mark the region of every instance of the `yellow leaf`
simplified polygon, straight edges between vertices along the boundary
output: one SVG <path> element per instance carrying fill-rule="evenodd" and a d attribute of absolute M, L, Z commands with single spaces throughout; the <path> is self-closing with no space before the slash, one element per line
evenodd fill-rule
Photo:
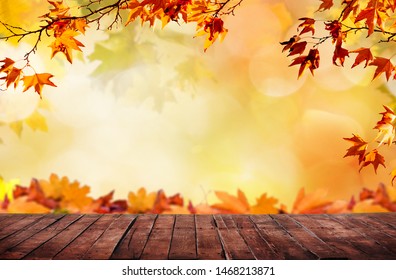
<path fill-rule="evenodd" d="M 23 197 L 18 197 L 18 198 L 9 203 L 7 209 L 9 213 L 50 213 L 51 211 L 52 210 L 34 201 L 28 201 L 28 197 L 26 196 L 21 196 Z"/>
<path fill-rule="evenodd" d="M 155 192 L 147 193 L 145 188 L 141 187 L 137 192 L 136 194 L 133 192 L 129 192 L 128 197 L 128 212 L 131 213 L 144 213 L 152 209 L 154 205 L 157 195 Z"/>
<path fill-rule="evenodd" d="M 21 137 L 21 135 L 23 128 L 23 121 L 17 121 L 9 123 L 9 127 L 19 136 L 17 137 Z"/>
<path fill-rule="evenodd" d="M 13 200 L 13 190 L 18 183 L 19 185 L 19 179 L 13 179 L 7 182 L 6 183 L 0 175 L 0 201 L 6 200 L 5 199 L 6 196 L 10 202 L 11 201 Z"/>
<path fill-rule="evenodd" d="M 373 213 L 384 212 L 388 212 L 390 211 L 377 204 L 373 204 L 373 199 L 367 199 L 356 203 L 352 211 L 355 213 Z"/>
<path fill-rule="evenodd" d="M 48 131 L 48 128 L 46 123 L 46 119 L 37 111 L 34 111 L 29 117 L 25 119 L 25 123 L 34 131 L 39 130 L 44 131 Z"/>
<path fill-rule="evenodd" d="M 250 213 L 255 214 L 274 214 L 279 213 L 278 209 L 274 206 L 278 201 L 278 200 L 272 197 L 267 197 L 267 194 L 262 194 L 260 198 L 256 199 L 257 200 L 257 204 L 251 207 L 250 212 Z"/>

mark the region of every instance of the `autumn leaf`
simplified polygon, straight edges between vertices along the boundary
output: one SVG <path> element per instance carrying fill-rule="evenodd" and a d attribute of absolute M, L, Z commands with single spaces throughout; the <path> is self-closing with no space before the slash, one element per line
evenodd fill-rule
<path fill-rule="evenodd" d="M 381 165 L 385 167 L 385 161 L 384 157 L 380 154 L 379 154 L 377 149 L 373 149 L 375 150 L 371 151 L 364 156 L 363 163 L 359 170 L 359 171 L 363 168 L 371 164 L 373 165 L 376 174 L 378 166 Z"/>
<path fill-rule="evenodd" d="M 382 136 L 382 138 L 379 144 L 386 143 L 389 147 L 393 142 L 393 140 L 395 136 L 395 127 L 393 123 L 396 117 L 392 109 L 387 106 L 383 105 L 386 111 L 381 113 L 379 113 L 383 115 L 381 120 L 377 122 L 376 126 L 373 128 L 379 130 L 379 132 L 376 138 L 377 139 Z"/>
<path fill-rule="evenodd" d="M 385 73 L 386 77 L 386 78 L 388 81 L 391 75 L 394 70 L 394 67 L 390 59 L 385 58 L 381 57 L 377 57 L 368 65 L 372 66 L 376 66 L 377 68 L 374 75 L 373 80 L 377 77 L 383 73 Z"/>
<path fill-rule="evenodd" d="M 81 187 L 79 182 L 75 181 L 70 184 L 67 178 L 67 184 L 63 185 L 61 191 L 62 198 L 60 202 L 60 207 L 71 212 L 78 213 L 90 204 L 92 203 L 93 199 L 87 195 L 90 191 L 90 187 L 85 185 Z"/>
<path fill-rule="evenodd" d="M 49 8 L 50 12 L 47 16 L 51 18 L 60 18 L 64 16 L 66 16 L 66 14 L 69 10 L 70 9 L 67 5 L 63 3 L 63 0 L 59 1 L 54 1 L 48 0 L 46 1 L 54 7 L 50 9 Z"/>
<path fill-rule="evenodd" d="M 376 204 L 374 204 L 373 200 L 363 200 L 365 201 L 360 201 L 356 203 L 353 209 L 353 213 L 379 213 L 388 212 L 390 211 L 380 205 Z"/>
<path fill-rule="evenodd" d="M 136 194 L 133 192 L 129 192 L 128 197 L 128 212 L 131 213 L 144 213 L 152 209 L 154 205 L 157 195 L 155 192 L 147 193 L 146 189 L 142 187 L 136 193 Z"/>
<path fill-rule="evenodd" d="M 311 214 L 326 213 L 326 208 L 331 205 L 332 202 L 327 198 L 327 190 L 319 189 L 307 195 L 306 196 L 304 188 L 301 188 L 297 196 L 293 205 L 292 212 L 294 214 Z"/>
<path fill-rule="evenodd" d="M 343 10 L 342 15 L 342 21 L 346 20 L 349 16 L 354 17 L 356 16 L 358 11 L 359 11 L 360 5 L 360 0 L 345 0 L 341 3 L 346 5 Z"/>
<path fill-rule="evenodd" d="M 316 21 L 314 20 L 316 19 L 309 18 L 303 17 L 305 18 L 300 18 L 298 19 L 304 21 L 300 24 L 299 25 L 297 30 L 300 31 L 298 30 L 302 29 L 299 35 L 301 35 L 305 33 L 311 32 L 313 36 L 315 33 L 315 27 L 314 25 Z"/>
<path fill-rule="evenodd" d="M 337 62 L 338 60 L 342 67 L 343 65 L 344 67 L 344 62 L 346 57 L 349 57 L 349 51 L 347 49 L 340 47 L 336 47 L 334 52 L 332 60 L 333 60 L 333 64 L 338 66 Z"/>
<path fill-rule="evenodd" d="M 45 117 L 44 117 L 36 110 L 28 117 L 23 121 L 34 131 L 39 130 L 44 131 L 48 131 L 48 129 Z"/>
<path fill-rule="evenodd" d="M 372 61 L 374 58 L 371 52 L 370 48 L 360 48 L 349 52 L 352 53 L 356 53 L 358 54 L 352 67 L 353 68 L 358 65 L 365 61 L 365 66 L 363 67 L 367 67 L 368 63 Z"/>
<path fill-rule="evenodd" d="M 42 189 L 46 196 L 54 199 L 59 200 L 62 198 L 62 191 L 63 187 L 66 187 L 69 183 L 69 181 L 67 177 L 62 177 L 61 180 L 57 174 L 52 173 L 50 176 L 49 180 L 40 180 L 39 183 Z"/>
<path fill-rule="evenodd" d="M 368 147 L 368 142 L 365 141 L 358 135 L 353 134 L 353 137 L 349 138 L 342 138 L 347 141 L 352 142 L 353 146 L 348 149 L 346 155 L 345 153 L 344 157 L 351 156 L 358 156 L 359 162 L 359 164 L 364 161 L 365 154 Z"/>
<path fill-rule="evenodd" d="M 204 51 L 205 51 L 218 39 L 216 38 L 220 38 L 220 41 L 223 41 L 228 31 L 224 26 L 224 22 L 221 18 L 213 17 L 210 17 L 206 18 L 205 22 L 201 30 L 197 32 L 196 36 L 199 36 L 206 35 L 206 39 L 204 43 Z"/>
<path fill-rule="evenodd" d="M 376 26 L 378 26 L 382 31 L 383 29 L 383 25 L 387 17 L 389 17 L 386 12 L 386 8 L 385 8 L 383 0 L 370 0 L 367 5 L 366 8 L 362 9 L 358 15 L 356 16 L 355 23 L 364 20 L 365 23 L 368 28 L 368 36 L 369 36 L 373 33 Z"/>
<path fill-rule="evenodd" d="M 80 33 L 73 30 L 67 29 L 69 30 L 64 31 L 60 36 L 56 37 L 55 41 L 48 46 L 52 48 L 52 52 L 51 57 L 52 58 L 59 52 L 63 53 L 66 57 L 69 62 L 72 63 L 72 50 L 74 50 L 81 51 L 80 47 L 84 47 L 84 46 L 81 42 L 74 38 L 76 36 Z"/>
<path fill-rule="evenodd" d="M 272 197 L 267 197 L 267 194 L 262 194 L 260 198 L 256 199 L 257 203 L 253 206 L 251 207 L 249 212 L 253 214 L 275 214 L 279 213 L 279 210 L 273 205 L 277 205 L 278 200 Z"/>
<path fill-rule="evenodd" d="M 157 214 L 168 212 L 168 213 L 173 211 L 173 209 L 184 206 L 184 202 L 182 196 L 181 198 L 180 194 L 176 194 L 170 197 L 166 196 L 164 191 L 163 190 L 159 190 L 156 196 L 156 198 L 153 206 L 151 211 L 149 212 Z"/>
<path fill-rule="evenodd" d="M 14 121 L 16 122 L 12 122 L 7 125 L 9 126 L 11 130 L 15 132 L 15 135 L 16 133 L 18 137 L 22 137 L 21 136 L 23 129 L 23 121 Z"/>
<path fill-rule="evenodd" d="M 51 211 L 52 210 L 40 204 L 35 201 L 30 201 L 29 202 L 28 197 L 24 196 L 22 197 L 17 198 L 8 204 L 7 211 L 9 213 L 27 213 L 31 214 L 50 213 Z"/>
<path fill-rule="evenodd" d="M 47 85 L 55 87 L 57 86 L 54 83 L 49 80 L 54 75 L 47 73 L 39 73 L 41 74 L 36 74 L 29 76 L 24 76 L 22 79 L 24 83 L 24 92 L 28 90 L 30 87 L 34 87 L 35 91 L 36 92 L 41 96 L 42 89 L 44 85 Z"/>
<path fill-rule="evenodd" d="M 331 9 L 332 6 L 334 5 L 333 0 L 319 0 L 322 2 L 317 11 L 323 11 Z"/>
<path fill-rule="evenodd" d="M 302 56 L 295 58 L 291 64 L 288 66 L 300 65 L 300 68 L 298 74 L 298 79 L 308 67 L 309 71 L 310 70 L 312 75 L 314 74 L 314 70 L 318 68 L 319 66 L 320 57 L 318 49 L 311 49 L 308 54 L 307 56 Z"/>
<path fill-rule="evenodd" d="M 4 181 L 4 180 L 0 175 L 0 201 L 4 201 L 6 198 L 10 201 L 14 200 L 13 191 L 17 184 L 19 184 L 19 179 L 13 179 L 8 181 Z"/>
<path fill-rule="evenodd" d="M 245 195 L 242 191 L 238 189 L 237 196 L 234 196 L 222 191 L 215 191 L 216 196 L 221 200 L 221 203 L 216 203 L 218 204 L 211 205 L 211 207 L 222 211 L 222 213 L 232 213 L 239 214 L 248 213 L 250 208 L 250 206 Z"/>

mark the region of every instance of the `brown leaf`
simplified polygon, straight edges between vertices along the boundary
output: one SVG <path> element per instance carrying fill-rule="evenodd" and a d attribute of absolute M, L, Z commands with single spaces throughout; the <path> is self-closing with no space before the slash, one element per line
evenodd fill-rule
<path fill-rule="evenodd" d="M 319 1 L 323 1 L 322 2 L 317 11 L 323 11 L 331 9 L 332 6 L 334 5 L 333 0 L 321 0 Z"/>
<path fill-rule="evenodd" d="M 363 160 L 363 163 L 359 171 L 366 166 L 370 165 L 371 163 L 373 166 L 376 174 L 378 166 L 381 165 L 385 167 L 385 161 L 384 157 L 380 154 L 379 154 L 377 149 L 375 149 L 366 154 Z"/>
<path fill-rule="evenodd" d="M 365 141 L 358 135 L 353 134 L 353 137 L 349 138 L 343 138 L 343 139 L 353 143 L 353 146 L 348 149 L 347 152 L 344 156 L 344 157 L 351 156 L 358 156 L 359 162 L 359 164 L 364 161 L 364 159 L 368 145 L 368 142 Z"/>
<path fill-rule="evenodd" d="M 376 66 L 377 68 L 374 75 L 373 80 L 377 77 L 383 73 L 385 73 L 386 77 L 386 78 L 388 81 L 391 75 L 394 70 L 394 67 L 390 59 L 385 58 L 381 57 L 377 57 L 368 65 L 372 66 Z"/>
<path fill-rule="evenodd" d="M 307 56 L 301 56 L 294 59 L 293 58 L 293 62 L 288 66 L 300 65 L 299 71 L 298 74 L 298 79 L 308 67 L 309 71 L 310 70 L 312 75 L 314 74 L 314 70 L 318 68 L 319 66 L 320 58 L 319 51 L 316 49 L 311 49 L 308 54 Z"/>
<path fill-rule="evenodd" d="M 302 35 L 302 34 L 310 32 L 311 32 L 313 36 L 315 32 L 315 27 L 314 25 L 316 21 L 314 20 L 316 19 L 309 18 L 303 17 L 305 18 L 299 18 L 299 20 L 303 20 L 303 22 L 299 25 L 297 29 L 298 31 L 302 28 L 301 32 L 298 34 Z"/>

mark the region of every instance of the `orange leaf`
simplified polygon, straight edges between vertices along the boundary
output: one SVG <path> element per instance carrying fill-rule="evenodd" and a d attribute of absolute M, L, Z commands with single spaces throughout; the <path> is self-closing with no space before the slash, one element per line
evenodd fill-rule
<path fill-rule="evenodd" d="M 383 0 L 370 0 L 367 5 L 366 8 L 360 11 L 355 20 L 355 23 L 364 20 L 366 25 L 368 28 L 368 36 L 369 36 L 373 33 L 376 26 L 378 26 L 382 31 L 383 29 L 383 25 L 385 21 L 385 19 L 390 17 L 386 14 L 386 7 L 385 9 Z"/>
<path fill-rule="evenodd" d="M 332 0 L 319 0 L 323 2 L 319 7 L 317 11 L 322 11 L 332 9 L 330 8 L 334 5 Z"/>
<path fill-rule="evenodd" d="M 67 179 L 67 184 L 63 185 L 61 190 L 62 194 L 62 199 L 60 203 L 61 208 L 73 213 L 76 212 L 80 212 L 86 207 L 94 201 L 87 195 L 90 191 L 90 187 L 85 185 L 81 187 L 79 182 L 75 181 L 69 184 L 67 177 L 63 177 Z"/>
<path fill-rule="evenodd" d="M 385 142 L 389 145 L 391 145 L 395 136 L 395 127 L 393 123 L 396 117 L 392 109 L 384 105 L 384 107 L 386 111 L 381 113 L 379 113 L 383 115 L 381 120 L 377 122 L 376 126 L 373 128 L 379 130 L 379 132 L 376 138 L 376 139 L 382 136 L 382 139 L 379 145 L 380 145 Z"/>
<path fill-rule="evenodd" d="M 373 66 L 377 66 L 377 68 L 374 75 L 373 80 L 377 77 L 383 73 L 385 73 L 387 79 L 388 81 L 394 69 L 394 67 L 390 59 L 388 59 L 380 57 L 377 57 L 368 65 Z"/>
<path fill-rule="evenodd" d="M 380 154 L 378 152 L 375 148 L 374 150 L 366 154 L 363 160 L 363 163 L 359 171 L 366 166 L 370 165 L 371 163 L 373 166 L 376 174 L 377 170 L 377 169 L 380 164 L 384 166 L 385 168 L 385 161 L 384 157 Z"/>
<path fill-rule="evenodd" d="M 215 208 L 222 211 L 222 213 L 232 213 L 239 214 L 248 213 L 250 208 L 250 206 L 244 193 L 240 190 L 238 190 L 238 195 L 236 196 L 229 195 L 228 193 L 220 191 L 215 191 L 216 196 L 220 199 L 222 203 L 211 205 L 212 208 Z"/>
<path fill-rule="evenodd" d="M 345 153 L 344 157 L 351 156 L 358 156 L 359 158 L 359 165 L 362 161 L 363 162 L 366 152 L 368 146 L 368 142 L 366 142 L 358 135 L 353 134 L 353 137 L 349 138 L 343 138 L 343 139 L 353 143 L 353 146 L 348 149 L 346 155 Z"/>
<path fill-rule="evenodd" d="M 64 53 L 67 59 L 71 64 L 72 62 L 72 50 L 74 50 L 81 51 L 80 47 L 84 47 L 84 45 L 79 41 L 74 38 L 75 36 L 79 35 L 79 32 L 68 29 L 67 30 L 63 32 L 60 36 L 56 36 L 56 38 L 54 42 L 53 42 L 48 46 L 52 48 L 52 53 L 51 58 L 52 58 L 59 52 L 60 52 Z"/>
<path fill-rule="evenodd" d="M 128 197 L 128 212 L 131 213 L 145 213 L 152 209 L 154 205 L 157 195 L 155 192 L 147 193 L 146 189 L 142 187 L 136 193 L 136 194 L 133 192 L 129 192 Z"/>
<path fill-rule="evenodd" d="M 19 197 L 8 203 L 7 212 L 10 213 L 31 213 L 29 214 L 36 213 L 50 213 L 51 211 L 52 210 L 34 201 L 29 201 L 27 197 Z"/>
<path fill-rule="evenodd" d="M 34 87 L 35 91 L 36 92 L 41 96 L 42 89 L 44 85 L 48 85 L 56 87 L 56 85 L 52 82 L 49 79 L 53 77 L 53 75 L 48 73 L 39 73 L 41 74 L 36 74 L 29 76 L 25 76 L 22 78 L 24 85 L 24 90 L 22 91 L 27 91 L 30 87 Z"/>
<path fill-rule="evenodd" d="M 306 196 L 304 188 L 301 188 L 294 203 L 292 213 L 295 214 L 299 213 L 300 214 L 311 214 L 326 213 L 326 208 L 331 205 L 331 201 L 327 197 L 327 191 L 323 190 L 324 189 L 319 189 L 307 195 Z"/>
<path fill-rule="evenodd" d="M 365 66 L 363 67 L 367 67 L 368 63 L 374 59 L 374 58 L 371 52 L 370 48 L 360 48 L 349 52 L 352 53 L 356 53 L 358 54 L 352 67 L 353 68 L 358 65 L 365 61 Z"/>
<path fill-rule="evenodd" d="M 278 200 L 272 197 L 267 197 L 267 194 L 262 194 L 260 198 L 256 199 L 257 203 L 257 204 L 251 207 L 250 212 L 250 213 L 255 214 L 275 214 L 279 213 L 279 210 L 274 206 L 278 201 Z"/>

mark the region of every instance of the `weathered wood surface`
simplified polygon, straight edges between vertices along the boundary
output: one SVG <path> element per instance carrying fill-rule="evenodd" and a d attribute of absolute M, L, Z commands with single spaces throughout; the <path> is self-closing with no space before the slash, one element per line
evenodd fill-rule
<path fill-rule="evenodd" d="M 0 259 L 159 259 L 337 259 L 396 259 L 396 213 L 372 213 L 368 214 L 311 215 L 139 215 L 87 215 L 73 214 L 69 215 L 57 214 L 38 215 L 18 214 L 0 214 Z"/>

